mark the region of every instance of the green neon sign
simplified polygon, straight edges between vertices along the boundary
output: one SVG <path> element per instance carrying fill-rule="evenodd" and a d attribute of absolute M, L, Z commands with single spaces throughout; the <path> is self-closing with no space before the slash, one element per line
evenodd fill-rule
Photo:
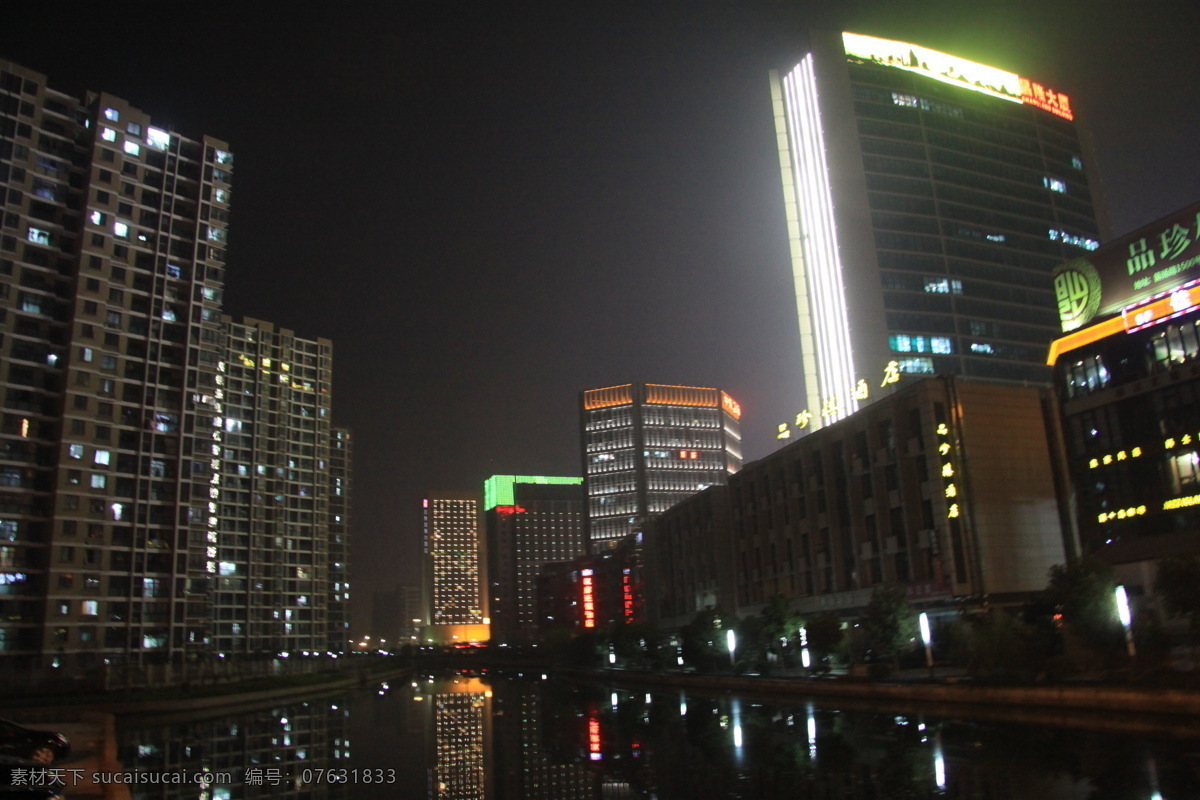
<path fill-rule="evenodd" d="M 584 479 L 580 477 L 520 476 L 512 475 L 495 475 L 485 481 L 484 492 L 484 511 L 490 510 L 499 505 L 515 505 L 514 485 L 519 484 L 566 485 L 581 485 Z"/>

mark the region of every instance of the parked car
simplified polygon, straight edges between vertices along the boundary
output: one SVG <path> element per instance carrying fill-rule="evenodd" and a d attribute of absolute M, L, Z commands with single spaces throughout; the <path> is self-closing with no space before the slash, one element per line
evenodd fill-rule
<path fill-rule="evenodd" d="M 51 764 L 69 754 L 70 746 L 66 737 L 59 733 L 27 728 L 8 720 L 0 719 L 0 756 L 11 756 L 28 759 L 37 763 L 45 765 Z"/>

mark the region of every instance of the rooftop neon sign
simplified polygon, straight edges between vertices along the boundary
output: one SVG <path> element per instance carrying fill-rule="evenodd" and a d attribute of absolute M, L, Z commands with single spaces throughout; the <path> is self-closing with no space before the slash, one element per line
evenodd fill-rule
<path fill-rule="evenodd" d="M 945 83 L 1013 102 L 1029 104 L 1069 120 L 1073 118 L 1069 97 L 1016 74 L 916 45 L 852 33 L 843 32 L 844 53 L 851 59 L 915 72 Z"/>
<path fill-rule="evenodd" d="M 512 475 L 496 475 L 486 480 L 484 488 L 484 511 L 490 510 L 498 506 L 515 506 L 515 500 L 514 485 L 519 484 L 568 485 L 580 485 L 584 480 L 580 477 L 530 476 Z"/>

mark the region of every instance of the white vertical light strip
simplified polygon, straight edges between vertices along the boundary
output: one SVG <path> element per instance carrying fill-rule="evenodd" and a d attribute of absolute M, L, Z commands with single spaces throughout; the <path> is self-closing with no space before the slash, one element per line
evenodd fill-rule
<path fill-rule="evenodd" d="M 801 366 L 805 395 L 805 406 L 810 409 L 820 409 L 820 382 L 817 375 L 817 361 L 805 266 L 791 140 L 791 127 L 788 120 L 788 110 L 794 103 L 784 103 L 784 86 L 777 71 L 770 72 L 773 110 L 776 129 L 789 247 L 792 263 L 793 281 L 799 328 L 801 352 Z"/>
<path fill-rule="evenodd" d="M 833 205 L 820 118 L 813 57 L 810 53 L 784 80 L 784 97 L 787 109 L 787 127 L 798 209 L 801 257 L 798 264 L 793 254 L 795 281 L 806 281 L 806 292 L 817 361 L 816 370 L 819 388 L 814 402 L 813 391 L 809 389 L 809 404 L 815 420 L 827 424 L 849 415 L 859 407 L 852 394 L 856 380 L 850 340 L 842 267 L 839 256 Z M 821 416 L 823 403 L 836 399 L 838 411 L 827 418 Z"/>

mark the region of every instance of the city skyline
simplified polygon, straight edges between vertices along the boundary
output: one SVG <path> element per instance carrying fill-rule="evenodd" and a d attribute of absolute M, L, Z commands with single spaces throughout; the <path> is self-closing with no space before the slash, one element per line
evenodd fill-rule
<path fill-rule="evenodd" d="M 1200 167 L 1179 131 L 1195 127 L 1197 74 L 1186 35 L 1197 10 L 1148 10 L 1135 19 L 1080 3 L 1064 3 L 1053 25 L 1031 5 L 969 11 L 935 3 L 921 9 L 863 3 L 835 13 L 699 5 L 692 9 L 576 8 L 533 16 L 478 8 L 456 14 L 429 7 L 335 20 L 296 9 L 278 20 L 267 10 L 223 9 L 170 32 L 171 17 L 76 6 L 46 27 L 43 10 L 17 8 L 0 38 L 0 55 L 44 74 L 64 90 L 110 90 L 185 130 L 204 130 L 229 141 L 239 160 L 226 285 L 228 310 L 334 341 L 339 357 L 334 378 L 338 420 L 356 434 L 355 584 L 359 599 L 395 580 L 415 582 L 420 536 L 420 498 L 426 486 L 477 488 L 490 473 L 575 474 L 579 464 L 575 397 L 581 388 L 652 379 L 722 386 L 743 404 L 747 461 L 775 451 L 774 426 L 801 405 L 795 325 L 767 72 L 797 53 L 806 23 L 908 41 L 1028 75 L 1069 94 L 1081 121 L 1092 129 L 1116 235 L 1191 203 Z"/>

